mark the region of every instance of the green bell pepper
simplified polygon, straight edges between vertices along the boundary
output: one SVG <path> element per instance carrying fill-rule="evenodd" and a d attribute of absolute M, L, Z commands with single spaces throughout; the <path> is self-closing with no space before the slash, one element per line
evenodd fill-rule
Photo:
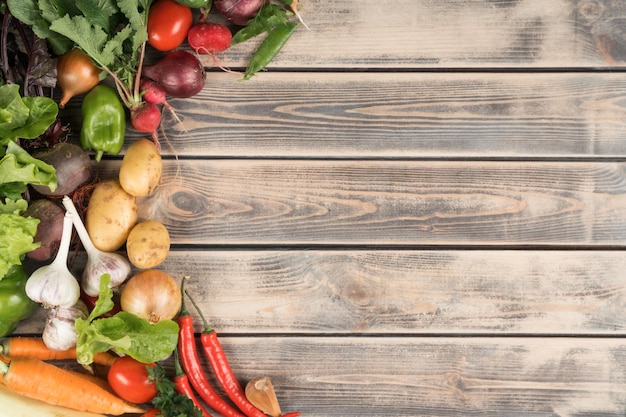
<path fill-rule="evenodd" d="M 25 289 L 26 282 L 29 277 L 22 265 L 14 265 L 9 268 L 8 272 L 0 281 L 0 337 L 3 337 L 13 332 L 20 321 L 32 315 L 38 307 L 38 304 L 30 299 L 26 294 Z"/>
<path fill-rule="evenodd" d="M 83 148 L 96 151 L 95 160 L 99 161 L 105 152 L 113 155 L 117 155 L 123 147 L 126 127 L 126 116 L 124 107 L 115 89 L 105 84 L 100 84 L 95 87 L 84 97 L 81 108 L 82 116 L 82 123 L 80 135 L 80 143 Z"/>

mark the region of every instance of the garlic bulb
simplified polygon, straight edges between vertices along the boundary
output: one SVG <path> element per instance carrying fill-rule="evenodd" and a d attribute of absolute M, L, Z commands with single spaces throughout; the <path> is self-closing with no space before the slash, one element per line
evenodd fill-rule
<path fill-rule="evenodd" d="M 84 302 L 78 300 L 76 304 L 68 308 L 64 307 L 57 307 L 49 310 L 47 319 L 42 336 L 43 342 L 49 349 L 56 350 L 66 350 L 76 346 L 78 335 L 74 326 L 75 320 L 78 318 L 86 319 L 88 316 L 88 310 Z"/>
<path fill-rule="evenodd" d="M 79 284 L 76 278 L 68 269 L 67 264 L 73 222 L 70 214 L 66 213 L 64 218 L 62 234 L 60 245 L 54 261 L 50 264 L 39 268 L 33 272 L 27 281 L 25 288 L 27 296 L 34 301 L 43 304 L 45 308 L 59 307 L 71 307 L 79 300 L 80 294 L 80 289 Z"/>
<path fill-rule="evenodd" d="M 83 291 L 88 295 L 94 297 L 99 295 L 100 279 L 103 274 L 110 274 L 110 279 L 109 287 L 114 288 L 123 283 L 131 274 L 131 266 L 129 261 L 123 256 L 116 253 L 105 252 L 96 248 L 91 239 L 77 210 L 72 201 L 68 196 L 63 197 L 63 204 L 66 209 L 72 216 L 75 227 L 88 257 L 87 262 L 82 274 L 81 281 Z"/>
<path fill-rule="evenodd" d="M 262 377 L 251 380 L 247 384 L 245 390 L 245 395 L 249 402 L 251 403 L 261 411 L 266 414 L 272 417 L 280 417 L 282 414 L 275 392 L 273 385 L 269 377 Z"/>

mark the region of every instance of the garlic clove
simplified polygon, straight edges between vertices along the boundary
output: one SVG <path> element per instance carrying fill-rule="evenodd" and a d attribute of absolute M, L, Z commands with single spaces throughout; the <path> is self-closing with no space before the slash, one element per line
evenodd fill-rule
<path fill-rule="evenodd" d="M 273 417 L 280 417 L 282 414 L 275 392 L 273 385 L 269 377 L 259 377 L 261 378 L 256 378 L 248 382 L 245 389 L 246 399 L 261 411 Z"/>
<path fill-rule="evenodd" d="M 78 335 L 74 326 L 75 320 L 78 318 L 86 319 L 88 315 L 88 310 L 85 304 L 80 299 L 76 304 L 68 308 L 64 307 L 57 307 L 49 310 L 45 327 L 42 336 L 43 342 L 49 349 L 56 350 L 66 350 L 76 346 Z"/>

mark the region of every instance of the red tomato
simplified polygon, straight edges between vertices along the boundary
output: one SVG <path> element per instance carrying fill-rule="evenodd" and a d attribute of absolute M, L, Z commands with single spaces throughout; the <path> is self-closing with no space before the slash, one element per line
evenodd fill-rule
<path fill-rule="evenodd" d="M 110 386 L 117 395 L 126 401 L 137 404 L 145 403 L 153 399 L 157 394 L 156 384 L 150 381 L 149 374 L 147 370 L 148 366 L 154 367 L 155 363 L 145 364 L 140 362 L 129 356 L 124 356 L 115 360 L 108 371 L 107 378 Z"/>
<path fill-rule="evenodd" d="M 169 51 L 174 49 L 181 45 L 186 38 L 188 32 L 193 22 L 193 18 L 191 8 L 180 4 L 172 0 L 157 0 L 150 8 L 147 22 L 148 44 L 160 51 Z"/>
<path fill-rule="evenodd" d="M 148 411 L 141 415 L 141 417 L 152 417 L 161 416 L 160 411 L 160 410 L 159 410 L 155 408 L 148 410 Z"/>

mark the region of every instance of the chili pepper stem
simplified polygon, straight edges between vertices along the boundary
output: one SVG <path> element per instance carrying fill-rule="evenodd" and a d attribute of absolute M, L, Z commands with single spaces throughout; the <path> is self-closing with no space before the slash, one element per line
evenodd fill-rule
<path fill-rule="evenodd" d="M 210 326 L 207 320 L 202 313 L 201 309 L 199 307 L 194 300 L 186 290 L 184 292 L 187 296 L 196 310 L 200 317 L 203 322 L 204 330 L 203 328 L 203 333 L 212 333 L 215 331 Z"/>

